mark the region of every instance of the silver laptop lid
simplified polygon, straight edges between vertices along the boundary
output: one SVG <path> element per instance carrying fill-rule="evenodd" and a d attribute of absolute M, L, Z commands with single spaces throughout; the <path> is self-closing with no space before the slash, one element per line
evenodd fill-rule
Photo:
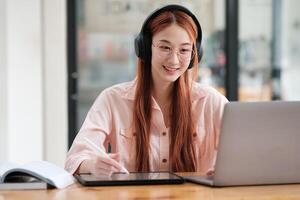
<path fill-rule="evenodd" d="M 220 186 L 231 185 L 246 185 L 269 184 L 300 183 L 300 102 L 286 102 L 281 101 L 277 102 L 236 102 L 228 103 L 225 107 L 223 118 L 218 152 L 215 171 L 214 181 L 214 185 Z"/>

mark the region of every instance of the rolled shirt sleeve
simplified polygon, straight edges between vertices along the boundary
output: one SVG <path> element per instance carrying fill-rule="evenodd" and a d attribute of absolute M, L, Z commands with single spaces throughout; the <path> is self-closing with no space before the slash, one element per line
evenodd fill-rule
<path fill-rule="evenodd" d="M 65 165 L 65 169 L 71 173 L 74 174 L 80 165 L 84 160 L 88 159 L 95 153 L 93 148 L 91 148 L 87 142 L 85 142 L 84 138 L 87 138 L 105 151 L 108 141 L 107 140 L 108 135 L 111 131 L 111 114 L 110 107 L 107 95 L 105 89 L 98 97 L 89 111 L 83 124 L 79 132 L 75 138 L 71 147 L 67 155 Z"/>

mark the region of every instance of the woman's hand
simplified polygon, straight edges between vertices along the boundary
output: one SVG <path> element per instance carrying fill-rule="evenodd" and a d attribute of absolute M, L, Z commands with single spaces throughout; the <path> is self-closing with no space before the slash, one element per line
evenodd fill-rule
<path fill-rule="evenodd" d="M 96 155 L 96 154 L 91 158 L 83 161 L 80 166 L 78 171 L 80 172 L 78 173 L 90 173 L 96 176 L 111 176 L 113 173 L 122 171 L 121 165 L 118 163 L 120 159 L 120 157 L 119 153 L 115 153 L 113 154 L 109 154 L 108 153 L 109 157 L 104 157 L 100 155 Z"/>
<path fill-rule="evenodd" d="M 216 171 L 213 170 L 209 170 L 206 174 L 206 176 L 214 176 L 214 172 Z"/>

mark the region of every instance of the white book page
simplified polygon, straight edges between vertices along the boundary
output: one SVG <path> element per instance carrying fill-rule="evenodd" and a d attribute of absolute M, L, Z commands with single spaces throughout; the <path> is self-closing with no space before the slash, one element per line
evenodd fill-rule
<path fill-rule="evenodd" d="M 6 171 L 7 171 L 11 169 L 20 167 L 18 164 L 10 162 L 0 162 L 0 181 L 2 176 Z"/>
<path fill-rule="evenodd" d="M 47 179 L 51 180 L 57 188 L 63 188 L 74 183 L 74 179 L 73 176 L 62 168 L 55 165 L 51 163 L 44 161 L 36 161 L 29 163 L 22 166 L 20 168 L 30 171 L 32 171 L 42 176 Z"/>

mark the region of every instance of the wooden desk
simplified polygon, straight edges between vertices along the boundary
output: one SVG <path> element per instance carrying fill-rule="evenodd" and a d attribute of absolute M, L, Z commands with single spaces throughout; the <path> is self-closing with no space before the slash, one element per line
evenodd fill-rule
<path fill-rule="evenodd" d="M 263 186 L 239 187 L 212 188 L 190 183 L 183 183 L 185 184 L 173 185 L 161 185 L 139 186 L 127 186 L 83 187 L 79 184 L 75 184 L 67 188 L 60 190 L 55 189 L 51 190 L 12 191 L 0 191 L 0 200 L 16 200 L 20 199 L 25 200 L 43 199 L 41 200 L 56 199 L 72 199 L 70 200 L 83 199 L 91 200 L 102 199 L 108 200 L 115 199 L 119 200 L 128 199 L 140 200 L 153 199 L 160 199 L 158 200 L 167 199 L 187 199 L 194 200 L 192 199 L 202 200 L 200 199 L 209 200 L 235 200 L 240 199 L 247 200 L 251 199 L 260 200 L 293 200 L 300 199 L 300 184 Z"/>

